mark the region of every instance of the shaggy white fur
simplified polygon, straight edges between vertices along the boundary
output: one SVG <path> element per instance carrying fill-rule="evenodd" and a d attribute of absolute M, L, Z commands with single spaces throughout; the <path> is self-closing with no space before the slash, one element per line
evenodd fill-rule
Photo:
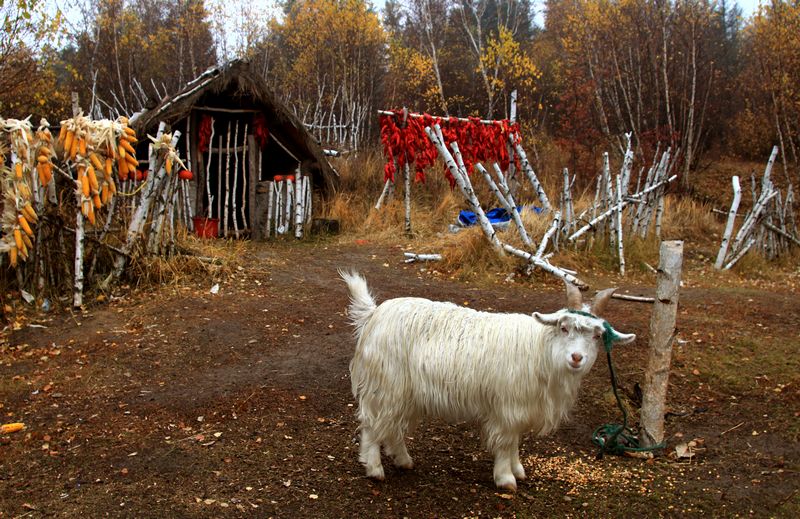
<path fill-rule="evenodd" d="M 369 477 L 384 479 L 384 472 L 380 456 L 381 445 L 399 468 L 410 468 L 414 465 L 405 445 L 405 436 L 424 417 L 436 417 L 451 422 L 476 421 L 482 425 L 482 441 L 495 456 L 494 479 L 498 487 L 515 491 L 517 479 L 525 479 L 525 472 L 519 460 L 518 447 L 520 436 L 529 431 L 541 436 L 552 432 L 568 414 L 576 398 L 580 382 L 595 362 L 603 330 L 603 320 L 560 310 L 552 314 L 506 314 L 482 312 L 448 303 L 408 297 L 387 300 L 378 306 L 369 291 L 365 279 L 357 273 L 340 272 L 350 291 L 349 316 L 355 327 L 357 345 L 350 367 L 352 390 L 359 404 L 358 417 L 361 424 L 360 458 Z M 580 305 L 580 292 L 568 285 L 568 298 L 572 308 L 595 312 L 601 310 L 613 291 L 605 291 L 598 295 L 592 307 Z M 617 332 L 622 343 L 632 342 L 636 336 Z"/>

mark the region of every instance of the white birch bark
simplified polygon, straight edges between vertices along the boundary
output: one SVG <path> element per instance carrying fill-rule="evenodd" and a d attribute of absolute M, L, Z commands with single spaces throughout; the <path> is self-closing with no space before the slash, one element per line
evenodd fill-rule
<path fill-rule="evenodd" d="M 238 141 L 239 122 L 237 118 L 234 127 L 233 148 L 228 148 L 228 153 L 230 156 L 232 150 L 233 160 L 233 174 L 232 185 L 228 183 L 227 188 L 229 193 L 225 200 L 231 199 L 231 214 L 233 231 L 235 237 L 239 238 L 239 231 L 237 219 L 237 201 L 236 197 L 238 185 L 239 169 L 239 159 L 237 151 Z"/>
<path fill-rule="evenodd" d="M 246 122 L 244 126 L 241 165 L 242 163 L 242 201 L 240 209 L 240 212 L 242 220 L 242 231 L 248 229 L 252 229 L 253 222 L 248 222 L 247 212 L 248 198 L 248 169 L 246 169 L 248 148 L 248 125 Z"/>
<path fill-rule="evenodd" d="M 579 279 L 573 274 L 551 264 L 545 260 L 527 252 L 517 249 L 510 245 L 503 243 L 502 246 L 504 250 L 533 264 L 537 267 L 562 279 L 574 285 L 580 289 L 587 289 L 588 285 Z"/>
<path fill-rule="evenodd" d="M 724 261 L 726 257 L 729 243 L 735 222 L 737 212 L 741 198 L 741 189 L 738 176 L 732 176 L 732 183 L 734 195 L 732 203 L 729 212 L 721 244 L 714 266 L 714 268 L 718 270 L 722 269 Z"/>
<path fill-rule="evenodd" d="M 419 254 L 415 253 L 405 252 L 404 254 L 405 258 L 404 263 L 413 263 L 417 261 L 441 261 L 443 257 L 439 254 Z"/>
<path fill-rule="evenodd" d="M 304 177 L 302 177 L 298 167 L 298 173 L 295 184 L 294 211 L 295 238 L 300 239 L 303 235 L 303 203 L 304 199 L 302 190 Z"/>
<path fill-rule="evenodd" d="M 440 156 L 444 159 L 467 203 L 477 217 L 480 225 L 490 243 L 494 249 L 500 253 L 502 251 L 500 243 L 473 190 L 466 172 L 462 172 L 444 143 L 439 125 L 432 127 L 425 127 L 426 134 L 439 152 Z M 458 149 L 457 144 L 455 143 L 454 150 Z"/>
<path fill-rule="evenodd" d="M 411 219 L 411 185 L 410 170 L 407 157 L 404 166 L 404 193 L 405 215 L 405 233 L 410 236 L 412 232 Z"/>
<path fill-rule="evenodd" d="M 524 150 L 520 144 L 514 142 L 514 136 L 510 135 L 509 139 L 520 158 L 520 165 L 537 194 L 544 211 L 546 212 L 551 210 L 551 204 L 543 188 L 531 166 Z"/>
<path fill-rule="evenodd" d="M 266 238 L 270 238 L 272 233 L 273 225 L 273 207 L 275 196 L 275 189 L 274 182 L 269 181 L 266 183 L 267 187 L 267 214 L 265 224 L 264 235 Z"/>
<path fill-rule="evenodd" d="M 223 176 L 222 162 L 223 152 L 223 138 L 220 134 L 218 141 L 218 159 L 217 182 L 217 217 L 219 221 L 219 226 L 218 228 L 220 232 L 222 231 L 223 217 L 222 209 L 223 193 L 223 184 L 222 186 Z"/>
<path fill-rule="evenodd" d="M 293 224 L 292 219 L 293 212 L 294 186 L 294 181 L 290 178 L 286 178 L 285 183 L 286 187 L 285 204 L 283 208 L 283 226 L 284 234 L 289 233 Z"/>
<path fill-rule="evenodd" d="M 554 218 L 550 226 L 543 236 L 538 248 L 537 249 L 535 255 L 536 258 L 542 258 L 543 255 L 549 240 L 554 234 L 558 229 L 560 225 L 561 213 L 560 211 L 556 211 Z"/>
<path fill-rule="evenodd" d="M 616 175 L 617 193 L 617 204 L 620 208 L 617 210 L 616 229 L 620 275 L 625 277 L 625 263 L 623 237 L 623 207 L 621 204 L 623 200 L 622 193 L 622 184 L 621 175 Z"/>
<path fill-rule="evenodd" d="M 285 234 L 283 218 L 283 193 L 285 181 L 282 180 L 275 183 L 276 188 L 275 211 L 275 236 Z"/>
<path fill-rule="evenodd" d="M 212 159 L 212 151 L 214 135 L 214 119 L 212 116 L 211 121 L 211 132 L 209 142 L 208 158 L 206 166 L 206 188 L 208 201 L 207 218 L 211 218 L 212 216 L 213 199 L 210 182 L 210 170 Z"/>
<path fill-rule="evenodd" d="M 383 204 L 386 197 L 390 190 L 391 179 L 387 179 L 384 183 L 384 187 L 378 200 L 374 207 L 376 210 L 380 210 Z"/>
<path fill-rule="evenodd" d="M 490 188 L 501 204 L 507 211 L 518 230 L 521 238 L 524 244 L 529 247 L 535 246 L 528 234 L 515 205 L 499 168 L 495 163 L 496 171 L 499 175 L 498 179 L 506 196 L 501 191 L 495 183 L 487 170 L 479 163 L 474 166 L 483 174 Z M 511 201 L 507 198 L 511 196 Z"/>

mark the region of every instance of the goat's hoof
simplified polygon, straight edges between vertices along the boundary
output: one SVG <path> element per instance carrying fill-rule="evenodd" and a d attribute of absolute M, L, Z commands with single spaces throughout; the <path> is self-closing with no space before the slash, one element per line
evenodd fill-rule
<path fill-rule="evenodd" d="M 376 480 L 381 481 L 385 480 L 384 470 L 382 466 L 378 466 L 380 467 L 370 468 L 367 469 L 367 477 Z"/>
<path fill-rule="evenodd" d="M 394 464 L 397 468 L 405 470 L 409 470 L 413 469 L 414 464 L 412 459 L 409 455 L 404 457 L 399 457 L 394 460 Z"/>
<path fill-rule="evenodd" d="M 517 491 L 517 486 L 516 481 L 513 475 L 509 475 L 498 478 L 495 480 L 496 486 L 500 489 L 513 493 Z"/>
<path fill-rule="evenodd" d="M 526 473 L 522 465 L 520 464 L 512 467 L 512 472 L 516 479 L 519 480 L 525 480 L 526 478 Z"/>

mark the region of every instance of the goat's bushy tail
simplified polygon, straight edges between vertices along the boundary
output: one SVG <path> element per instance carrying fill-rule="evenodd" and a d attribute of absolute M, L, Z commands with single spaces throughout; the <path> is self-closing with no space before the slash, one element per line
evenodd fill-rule
<path fill-rule="evenodd" d="M 348 309 L 348 314 L 351 321 L 356 328 L 355 333 L 359 338 L 363 328 L 370 318 L 376 307 L 376 303 L 368 288 L 365 278 L 356 272 L 339 270 L 339 274 L 348 286 L 350 293 L 350 305 Z"/>

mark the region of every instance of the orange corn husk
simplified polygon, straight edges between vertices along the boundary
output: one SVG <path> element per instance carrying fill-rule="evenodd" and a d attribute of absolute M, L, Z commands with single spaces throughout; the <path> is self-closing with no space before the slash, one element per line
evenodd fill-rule
<path fill-rule="evenodd" d="M 59 132 L 58 141 L 62 143 L 63 143 L 67 133 L 67 126 L 63 124 L 60 128 Z"/>
<path fill-rule="evenodd" d="M 123 128 L 124 133 L 126 134 L 126 138 L 131 139 L 131 138 L 135 139 L 137 138 L 135 130 L 132 128 L 127 126 Z"/>
<path fill-rule="evenodd" d="M 27 203 L 21 210 L 24 215 L 28 221 L 34 222 L 38 222 L 38 216 L 33 207 L 30 203 Z"/>
<path fill-rule="evenodd" d="M 91 189 L 93 193 L 97 192 L 99 189 L 99 184 L 95 172 L 93 165 L 89 165 L 86 171 L 89 181 Z"/>
<path fill-rule="evenodd" d="M 171 157 L 167 157 L 165 161 L 165 168 L 167 175 L 171 174 L 172 171 L 173 161 Z"/>
<path fill-rule="evenodd" d="M 100 197 L 98 194 L 94 194 L 92 198 L 92 201 L 95 209 L 100 209 L 102 206 L 102 202 Z"/>
<path fill-rule="evenodd" d="M 10 423 L 6 424 L 0 425 L 0 433 L 6 434 L 16 432 L 21 430 L 25 428 L 24 423 Z"/>
<path fill-rule="evenodd" d="M 63 141 L 64 151 L 68 154 L 72 147 L 72 144 L 75 138 L 75 133 L 71 130 L 67 130 Z"/>
<path fill-rule="evenodd" d="M 16 164 L 15 162 L 15 177 L 17 180 L 21 180 L 23 176 L 23 166 L 21 162 L 17 162 Z"/>
<path fill-rule="evenodd" d="M 125 159 L 129 164 L 129 169 L 134 169 L 138 168 L 139 164 L 139 161 L 133 155 L 129 154 L 127 154 L 125 158 Z"/>
<path fill-rule="evenodd" d="M 132 155 L 135 155 L 136 153 L 135 149 L 132 146 L 129 141 L 123 138 L 121 138 L 119 142 L 120 147 L 126 149 L 124 150 Z"/>
<path fill-rule="evenodd" d="M 9 251 L 9 257 L 10 263 L 12 267 L 16 267 L 18 263 L 18 250 L 16 246 L 12 246 Z"/>
<path fill-rule="evenodd" d="M 86 157 L 87 155 L 87 147 L 86 138 L 82 136 L 79 140 L 79 151 L 81 155 L 81 156 Z"/>
<path fill-rule="evenodd" d="M 43 154 L 40 154 L 37 158 L 37 162 L 40 163 L 40 164 L 49 162 L 49 157 Z"/>
<path fill-rule="evenodd" d="M 28 250 L 33 250 L 33 244 L 29 236 L 28 235 L 23 233 L 22 236 L 23 241 L 25 244 Z"/>
<path fill-rule="evenodd" d="M 97 155 L 97 154 L 93 152 L 89 154 L 89 158 L 92 164 L 96 170 L 101 171 L 105 170 L 104 169 L 104 165 L 103 163 Z"/>
<path fill-rule="evenodd" d="M 87 175 L 85 173 L 80 175 L 81 191 L 84 197 L 88 197 L 91 191 L 90 188 L 90 182 Z"/>
<path fill-rule="evenodd" d="M 127 178 L 129 173 L 129 169 L 127 161 L 122 158 L 118 158 L 117 162 L 118 164 L 118 172 L 120 176 L 123 180 Z"/>
<path fill-rule="evenodd" d="M 34 235 L 33 231 L 28 222 L 26 218 L 23 214 L 19 214 L 21 215 L 18 215 L 18 220 L 19 224 L 22 229 L 27 235 L 32 237 Z"/>
<path fill-rule="evenodd" d="M 105 160 L 105 177 L 110 178 L 112 174 L 113 162 L 111 158 L 107 157 Z"/>
<path fill-rule="evenodd" d="M 91 225 L 94 226 L 96 222 L 94 208 L 92 204 L 88 204 L 89 206 L 87 213 L 87 217 Z"/>
<path fill-rule="evenodd" d="M 77 155 L 79 147 L 79 137 L 75 136 L 74 136 L 72 140 L 72 143 L 69 149 L 69 158 L 74 161 Z"/>
<path fill-rule="evenodd" d="M 110 175 L 106 180 L 109 187 L 110 193 L 112 195 L 116 194 L 117 191 L 115 183 L 112 177 Z"/>
<path fill-rule="evenodd" d="M 102 205 L 106 205 L 108 203 L 109 199 L 109 193 L 110 195 L 109 187 L 108 183 L 104 183 L 101 189 L 100 194 Z"/>
<path fill-rule="evenodd" d="M 13 232 L 14 239 L 16 247 L 21 250 L 24 246 L 24 242 L 22 240 L 22 234 L 20 229 L 19 228 L 15 228 Z"/>

